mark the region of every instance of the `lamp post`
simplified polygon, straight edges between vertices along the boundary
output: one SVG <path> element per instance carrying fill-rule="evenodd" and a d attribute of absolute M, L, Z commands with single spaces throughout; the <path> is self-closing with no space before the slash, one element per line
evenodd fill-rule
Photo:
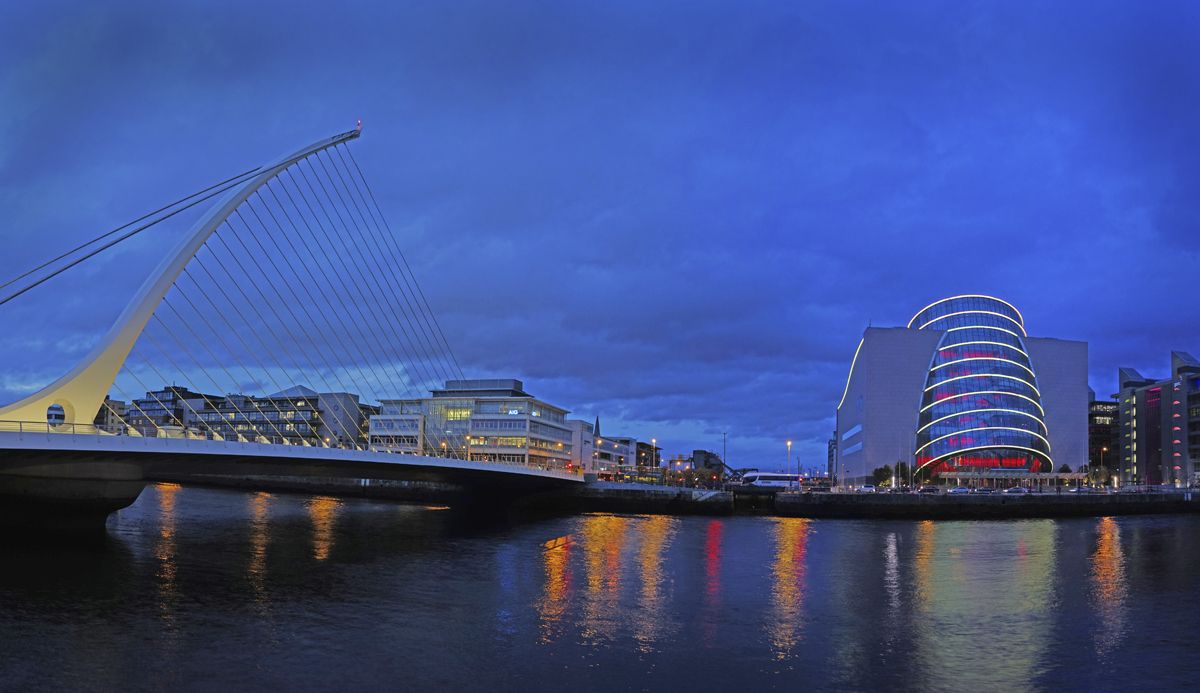
<path fill-rule="evenodd" d="M 787 453 L 787 466 L 785 470 L 786 474 L 790 475 L 791 471 L 791 454 L 792 442 L 790 439 L 786 441 Z M 788 487 L 791 488 L 791 481 L 789 477 L 788 483 Z"/>

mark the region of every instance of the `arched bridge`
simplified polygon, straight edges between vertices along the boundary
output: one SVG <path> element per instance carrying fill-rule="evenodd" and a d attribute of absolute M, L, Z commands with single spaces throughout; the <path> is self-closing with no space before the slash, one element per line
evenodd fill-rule
<path fill-rule="evenodd" d="M 4 284 L 0 306 L 28 294 L 65 271 L 137 234 L 181 219 L 204 202 L 214 200 L 152 272 L 106 334 L 78 364 L 46 386 L 0 408 L 0 497 L 49 500 L 110 510 L 134 501 L 148 474 L 164 472 L 438 481 L 505 494 L 582 482 L 565 443 L 534 446 L 529 436 L 475 434 L 459 403 L 422 402 L 418 394 L 462 374 L 438 322 L 348 145 L 362 134 L 360 126 L 208 187 L 90 241 Z M 395 402 L 404 431 L 384 437 L 372 436 L 371 417 L 379 413 L 383 402 Z"/>

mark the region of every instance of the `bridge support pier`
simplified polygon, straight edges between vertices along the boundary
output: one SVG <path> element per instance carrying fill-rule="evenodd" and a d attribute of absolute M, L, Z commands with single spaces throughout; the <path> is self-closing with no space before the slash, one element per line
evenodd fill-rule
<path fill-rule="evenodd" d="M 7 451 L 0 455 L 0 527 L 11 529 L 78 531 L 103 531 L 106 518 L 110 513 L 130 505 L 137 499 L 146 483 L 143 477 L 143 466 L 139 463 L 105 460 L 55 459 L 36 453 Z"/>

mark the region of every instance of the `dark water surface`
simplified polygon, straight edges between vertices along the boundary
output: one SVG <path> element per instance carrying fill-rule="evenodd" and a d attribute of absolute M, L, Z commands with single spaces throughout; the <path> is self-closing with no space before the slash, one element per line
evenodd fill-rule
<path fill-rule="evenodd" d="M 98 546 L 6 546 L 0 549 L 0 688 L 16 690 L 246 689 L 299 690 L 805 690 L 1196 690 L 1200 675 L 1200 517 L 1178 516 L 996 522 L 905 522 L 589 515 L 512 524 L 468 519 L 454 511 L 367 501 L 159 486 L 110 521 L 107 541 Z"/>

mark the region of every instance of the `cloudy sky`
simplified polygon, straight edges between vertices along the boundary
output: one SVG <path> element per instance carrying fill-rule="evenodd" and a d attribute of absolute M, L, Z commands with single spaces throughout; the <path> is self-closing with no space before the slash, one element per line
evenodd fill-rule
<path fill-rule="evenodd" d="M 730 461 L 737 466 L 781 467 L 789 436 L 804 465 L 822 464 L 835 408 L 859 334 L 867 325 L 902 325 L 927 302 L 954 293 L 992 293 L 1019 306 L 1033 335 L 1088 340 L 1092 388 L 1111 394 L 1118 365 L 1164 375 L 1170 349 L 1199 350 L 1200 142 L 1200 6 L 1195 3 L 742 2 L 507 2 L 252 3 L 3 3 L 0 7 L 0 272 L 3 279 L 179 196 L 364 120 L 365 132 L 354 151 L 468 375 L 521 377 L 530 391 L 587 419 L 600 415 L 605 433 L 659 438 L 668 453 L 719 447 L 728 431 Z M 164 239 L 147 237 L 0 308 L 1 389 L 11 397 L 60 375 L 109 324 L 161 253 Z"/>

